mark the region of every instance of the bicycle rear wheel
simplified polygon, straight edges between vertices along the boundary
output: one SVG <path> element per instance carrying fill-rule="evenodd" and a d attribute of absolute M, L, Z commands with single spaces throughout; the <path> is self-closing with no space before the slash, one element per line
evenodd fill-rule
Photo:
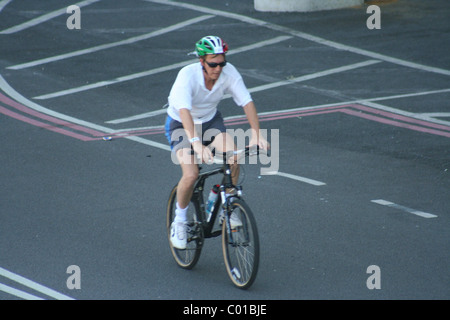
<path fill-rule="evenodd" d="M 172 254 L 177 264 L 184 269 L 192 269 L 196 264 L 200 256 L 204 238 L 200 224 L 200 220 L 197 215 L 194 205 L 190 204 L 187 214 L 187 218 L 188 222 L 187 227 L 187 245 L 186 249 L 178 249 L 173 246 L 170 239 L 171 225 L 175 217 L 177 186 L 172 189 L 168 202 L 167 211 L 167 225 L 166 223 L 169 244 Z"/>
<path fill-rule="evenodd" d="M 242 222 L 242 226 L 232 229 L 229 226 L 229 217 L 226 218 L 222 227 L 222 246 L 226 269 L 229 276 L 234 285 L 242 289 L 246 289 L 250 287 L 256 278 L 259 264 L 259 238 L 255 219 L 253 214 L 247 204 L 242 199 L 234 199 L 231 204 L 231 210 L 230 215 L 233 214 Z"/>

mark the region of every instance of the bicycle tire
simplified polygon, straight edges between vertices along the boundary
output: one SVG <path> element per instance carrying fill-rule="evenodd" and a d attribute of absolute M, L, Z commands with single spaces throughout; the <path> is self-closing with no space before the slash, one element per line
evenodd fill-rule
<path fill-rule="evenodd" d="M 182 268 L 187 269 L 191 269 L 195 266 L 199 259 L 201 252 L 204 239 L 201 228 L 198 223 L 199 221 L 194 205 L 190 205 L 187 213 L 188 223 L 188 241 L 186 249 L 178 249 L 173 246 L 170 239 L 171 234 L 171 225 L 175 217 L 177 185 L 172 190 L 169 197 L 167 208 L 167 224 L 166 224 L 170 250 L 177 264 Z"/>
<path fill-rule="evenodd" d="M 260 249 L 258 232 L 257 230 L 256 221 L 252 212 L 248 205 L 241 199 L 232 199 L 230 216 L 234 212 L 242 222 L 242 226 L 232 230 L 228 227 L 230 218 L 226 218 L 222 226 L 222 246 L 226 269 L 229 276 L 234 285 L 242 289 L 246 289 L 250 287 L 256 278 L 258 270 Z"/>

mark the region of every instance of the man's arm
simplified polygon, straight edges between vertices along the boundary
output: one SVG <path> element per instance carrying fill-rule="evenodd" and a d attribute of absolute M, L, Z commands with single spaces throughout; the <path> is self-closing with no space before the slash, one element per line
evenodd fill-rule
<path fill-rule="evenodd" d="M 199 137 L 200 138 L 195 129 L 194 123 L 191 115 L 189 110 L 187 109 L 180 109 L 179 111 L 179 115 L 185 131 L 188 137 L 188 139 L 191 139 L 195 137 Z"/>
<path fill-rule="evenodd" d="M 244 110 L 252 131 L 252 136 L 250 141 L 250 145 L 257 145 L 264 150 L 270 149 L 270 145 L 262 135 L 260 135 L 260 127 L 259 120 L 254 102 L 252 101 L 250 102 L 244 106 Z"/>
<path fill-rule="evenodd" d="M 194 122 L 191 115 L 190 111 L 184 108 L 179 110 L 179 114 L 185 131 L 188 138 L 191 142 L 192 147 L 195 152 L 201 157 L 203 161 L 208 162 L 212 162 L 213 158 L 211 151 L 203 145 L 201 139 L 203 138 L 196 132 Z"/>

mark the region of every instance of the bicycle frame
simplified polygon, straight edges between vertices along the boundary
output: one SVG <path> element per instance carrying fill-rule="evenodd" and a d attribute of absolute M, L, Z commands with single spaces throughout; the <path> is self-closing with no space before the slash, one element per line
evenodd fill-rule
<path fill-rule="evenodd" d="M 233 151 L 223 154 L 223 161 L 221 166 L 205 172 L 200 172 L 196 181 L 191 199 L 192 204 L 186 226 L 187 241 L 185 248 L 177 248 L 171 244 L 171 251 L 178 265 L 185 269 L 191 269 L 195 266 L 199 259 L 205 239 L 222 235 L 222 249 L 227 272 L 233 284 L 242 289 L 248 288 L 254 281 L 257 273 L 259 261 L 259 238 L 254 215 L 249 207 L 242 198 L 242 190 L 241 186 L 233 184 L 232 171 L 233 163 L 239 164 L 238 158 L 242 155 L 249 156 L 254 153 L 248 147 L 243 150 Z M 222 174 L 221 183 L 219 187 L 220 195 L 217 199 L 210 216 L 207 217 L 204 191 L 210 187 L 215 181 L 205 182 L 208 178 L 217 174 Z M 170 195 L 167 210 L 167 222 L 169 242 L 172 238 L 172 225 L 176 215 L 175 208 L 177 192 L 177 186 L 175 186 Z M 257 148 L 255 154 L 260 154 Z M 232 162 L 226 160 L 232 158 Z M 235 191 L 230 192 L 233 187 Z"/>
<path fill-rule="evenodd" d="M 218 230 L 212 233 L 213 228 L 221 206 L 225 212 L 228 212 L 229 198 L 226 194 L 227 189 L 235 188 L 237 192 L 233 197 L 240 198 L 242 189 L 243 187 L 233 184 L 231 176 L 231 165 L 226 161 L 228 153 L 223 153 L 223 164 L 221 167 L 205 172 L 199 173 L 199 176 L 194 186 L 193 197 L 194 201 L 192 201 L 196 210 L 200 215 L 201 223 L 203 227 L 203 234 L 205 238 L 215 237 L 221 235 L 222 231 Z M 224 174 L 219 188 L 220 194 L 220 199 L 217 200 L 210 218 L 209 223 L 206 219 L 205 203 L 203 193 L 205 182 L 208 177 L 215 175 L 220 173 Z M 216 205 L 220 201 L 221 205 Z M 201 170 L 200 165 L 198 170 Z"/>

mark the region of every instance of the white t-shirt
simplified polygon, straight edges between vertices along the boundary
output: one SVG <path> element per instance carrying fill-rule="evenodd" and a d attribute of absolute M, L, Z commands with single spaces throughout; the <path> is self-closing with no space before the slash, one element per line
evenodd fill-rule
<path fill-rule="evenodd" d="M 251 95 L 247 89 L 240 74 L 232 64 L 228 63 L 222 70 L 221 74 L 211 90 L 206 89 L 203 73 L 202 66 L 200 62 L 184 66 L 179 72 L 170 92 L 168 100 L 169 106 L 167 111 L 169 116 L 173 119 L 181 122 L 179 115 L 179 110 L 183 108 L 189 109 L 195 123 L 203 123 L 212 119 L 217 111 L 217 105 L 226 94 L 230 94 L 237 105 L 242 107 L 252 101 Z"/>

